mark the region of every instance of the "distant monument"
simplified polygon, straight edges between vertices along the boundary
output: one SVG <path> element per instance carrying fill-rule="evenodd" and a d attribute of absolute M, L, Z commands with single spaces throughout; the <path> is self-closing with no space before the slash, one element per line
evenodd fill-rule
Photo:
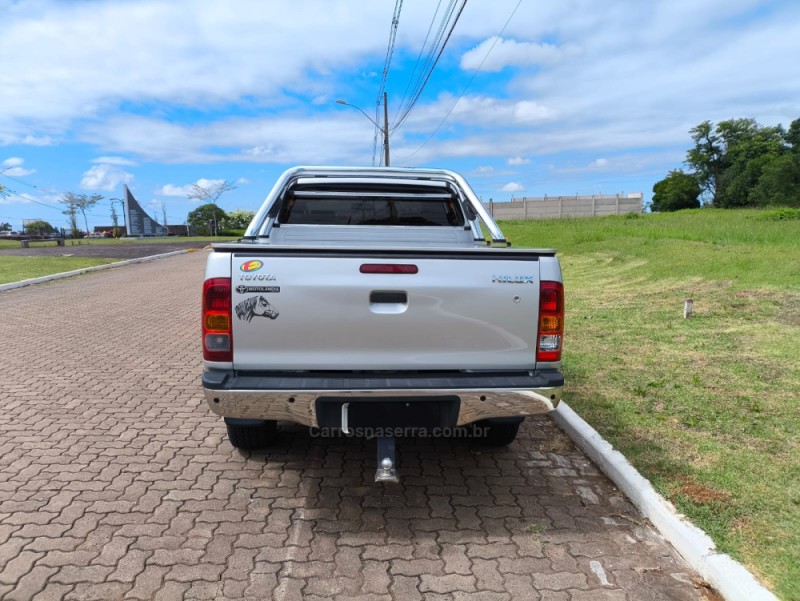
<path fill-rule="evenodd" d="M 169 234 L 167 228 L 160 224 L 146 213 L 134 197 L 126 185 L 124 185 L 125 196 L 124 207 L 127 236 L 165 236 Z"/>

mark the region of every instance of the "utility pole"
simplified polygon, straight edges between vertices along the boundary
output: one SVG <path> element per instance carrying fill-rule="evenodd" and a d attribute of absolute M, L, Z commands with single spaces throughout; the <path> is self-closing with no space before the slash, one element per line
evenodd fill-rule
<path fill-rule="evenodd" d="M 387 92 L 384 92 L 384 126 L 383 130 L 384 136 L 384 150 L 385 166 L 390 166 L 389 134 L 388 109 L 388 97 Z"/>

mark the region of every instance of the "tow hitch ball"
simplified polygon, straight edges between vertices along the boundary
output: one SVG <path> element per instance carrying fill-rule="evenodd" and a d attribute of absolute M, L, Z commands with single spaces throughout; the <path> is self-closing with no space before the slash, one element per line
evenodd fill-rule
<path fill-rule="evenodd" d="M 377 437 L 377 467 L 375 477 L 375 482 L 399 482 L 399 478 L 395 467 L 396 463 L 395 450 L 395 437 Z"/>
<path fill-rule="evenodd" d="M 375 482 L 399 482 L 399 478 L 395 467 L 396 463 L 395 442 L 395 437 L 377 437 L 377 467 L 375 475 Z M 348 412 L 350 403 L 344 403 L 341 407 L 341 429 L 343 433 L 350 434 Z"/>

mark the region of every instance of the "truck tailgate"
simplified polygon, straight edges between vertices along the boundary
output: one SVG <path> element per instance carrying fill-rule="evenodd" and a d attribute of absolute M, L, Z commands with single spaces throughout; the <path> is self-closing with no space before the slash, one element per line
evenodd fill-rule
<path fill-rule="evenodd" d="M 263 251 L 231 253 L 234 370 L 371 370 L 534 369 L 539 297 L 539 260 L 535 252 L 488 249 L 395 252 L 358 249 L 351 251 L 316 249 L 311 252 L 266 247 Z"/>

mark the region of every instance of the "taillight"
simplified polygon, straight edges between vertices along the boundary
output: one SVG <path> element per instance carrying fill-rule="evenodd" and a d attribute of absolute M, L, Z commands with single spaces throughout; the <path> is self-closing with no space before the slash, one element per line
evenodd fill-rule
<path fill-rule="evenodd" d="M 233 359 L 231 293 L 231 278 L 212 278 L 205 281 L 203 287 L 202 326 L 204 360 L 230 363 Z"/>
<path fill-rule="evenodd" d="M 559 282 L 541 281 L 540 287 L 539 320 L 537 342 L 537 361 L 544 362 L 556 362 L 561 360 L 564 325 L 564 305 L 563 284 Z"/>

